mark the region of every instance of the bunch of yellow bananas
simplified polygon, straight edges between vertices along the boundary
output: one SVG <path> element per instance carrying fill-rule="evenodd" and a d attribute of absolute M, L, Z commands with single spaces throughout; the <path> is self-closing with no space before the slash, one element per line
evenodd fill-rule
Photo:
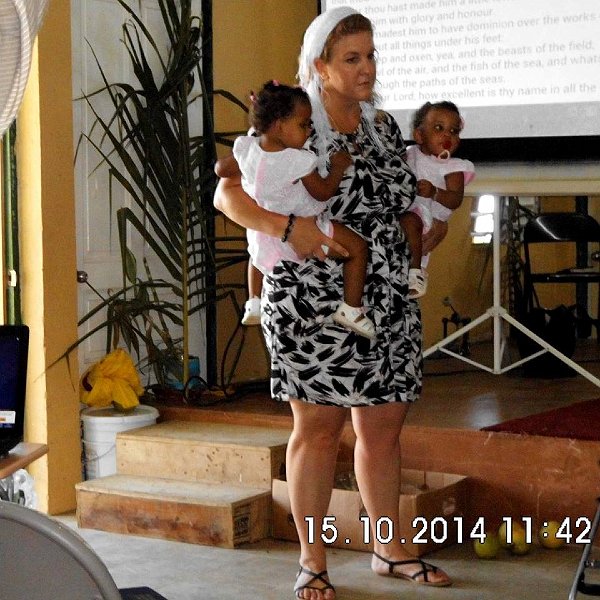
<path fill-rule="evenodd" d="M 139 376 L 132 359 L 126 351 L 120 348 L 113 351 L 91 367 L 84 373 L 80 381 L 80 401 L 85 404 L 96 407 L 105 407 L 114 404 L 116 408 L 124 411 L 132 409 L 139 404 L 139 397 L 144 393 L 144 389 L 141 385 Z"/>

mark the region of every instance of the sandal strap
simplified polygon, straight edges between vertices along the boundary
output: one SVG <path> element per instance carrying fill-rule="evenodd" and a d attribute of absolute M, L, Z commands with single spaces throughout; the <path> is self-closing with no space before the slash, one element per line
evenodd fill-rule
<path fill-rule="evenodd" d="M 409 272 L 408 282 L 409 292 L 409 298 L 414 299 L 422 297 L 426 292 L 427 288 L 428 278 L 426 271 L 422 269 L 410 269 Z"/>
<path fill-rule="evenodd" d="M 421 269 L 409 269 L 409 281 L 410 281 L 418 285 L 424 285 L 428 278 L 424 271 Z"/>
<path fill-rule="evenodd" d="M 340 303 L 340 308 L 348 319 L 356 323 L 363 319 L 360 318 L 365 316 L 362 307 L 355 307 L 351 306 L 344 302 Z"/>
<path fill-rule="evenodd" d="M 365 314 L 363 307 L 353 307 L 342 301 L 333 315 L 333 321 L 353 331 L 359 335 L 372 339 L 375 339 L 375 327 L 371 320 Z"/>
<path fill-rule="evenodd" d="M 305 589 L 312 589 L 324 592 L 326 590 L 330 589 L 335 592 L 335 587 L 324 577 L 328 576 L 327 570 L 316 573 L 300 565 L 297 575 L 297 579 L 301 574 L 309 575 L 311 578 L 304 584 L 295 586 L 294 591 L 297 596 L 299 592 Z M 318 587 L 311 585 L 318 581 L 319 581 L 325 585 L 322 587 Z"/>
<path fill-rule="evenodd" d="M 354 320 L 354 327 L 367 334 L 372 335 L 374 334 L 375 330 L 374 326 L 371 320 L 363 313 L 361 318 L 357 320 Z"/>
<path fill-rule="evenodd" d="M 366 315 L 363 307 L 354 307 L 343 302 L 340 306 L 342 313 L 348 320 L 352 322 L 354 327 L 361 330 L 363 332 L 369 334 L 373 334 L 375 330 L 372 322 Z"/>
<path fill-rule="evenodd" d="M 387 559 L 376 552 L 373 552 L 374 555 L 388 565 L 390 575 L 394 575 L 394 569 L 396 566 L 409 565 L 417 565 L 421 566 L 421 570 L 416 572 L 412 575 L 405 575 L 416 581 L 418 577 L 422 576 L 425 582 L 429 582 L 428 575 L 430 573 L 437 573 L 438 568 L 431 564 L 417 558 L 397 561 L 394 561 Z"/>

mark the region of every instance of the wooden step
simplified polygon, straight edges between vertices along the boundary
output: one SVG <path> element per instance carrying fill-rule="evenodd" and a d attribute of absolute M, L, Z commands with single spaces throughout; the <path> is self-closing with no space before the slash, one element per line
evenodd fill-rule
<path fill-rule="evenodd" d="M 209 481 L 244 485 L 270 490 L 272 479 L 280 476 L 284 469 L 286 445 L 290 434 L 289 430 L 214 423 L 169 421 L 141 429 L 119 432 L 116 441 L 117 473 L 127 475 L 144 475 L 186 481 Z"/>
<path fill-rule="evenodd" d="M 271 527 L 271 493 L 262 489 L 203 482 L 186 482 L 147 476 L 113 475 L 76 484 L 77 504 L 77 519 L 79 527 L 119 533 L 161 538 L 192 543 L 230 548 L 246 542 L 254 542 L 269 536 Z"/>

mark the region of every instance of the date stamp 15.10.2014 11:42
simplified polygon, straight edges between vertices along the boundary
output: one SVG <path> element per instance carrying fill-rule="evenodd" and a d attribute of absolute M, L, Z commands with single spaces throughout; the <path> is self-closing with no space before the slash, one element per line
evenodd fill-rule
<path fill-rule="evenodd" d="M 462 516 L 426 518 L 418 516 L 412 520 L 412 531 L 399 538 L 402 545 L 408 541 L 414 544 L 445 544 L 449 542 L 461 544 L 467 540 L 484 542 L 489 532 L 485 517 L 478 517 L 473 526 L 467 526 Z M 574 517 L 564 517 L 553 535 L 567 544 L 586 544 L 590 542 L 591 521 L 587 516 Z M 373 541 L 383 544 L 390 543 L 396 534 L 393 519 L 383 516 L 372 523 L 368 516 L 360 516 L 362 543 L 369 544 Z M 306 516 L 308 543 L 315 543 L 317 539 L 326 544 L 333 544 L 343 535 L 338 529 L 335 516 L 325 516 L 319 525 L 313 516 Z M 518 525 L 524 532 L 524 541 L 528 544 L 533 543 L 533 517 L 524 516 L 518 519 L 503 516 L 500 521 L 506 525 L 506 544 L 512 544 L 513 524 Z M 541 526 L 542 535 L 548 536 L 548 522 L 544 521 Z M 342 537 L 345 544 L 350 544 L 352 539 Z M 450 540 L 450 534 L 456 539 Z"/>

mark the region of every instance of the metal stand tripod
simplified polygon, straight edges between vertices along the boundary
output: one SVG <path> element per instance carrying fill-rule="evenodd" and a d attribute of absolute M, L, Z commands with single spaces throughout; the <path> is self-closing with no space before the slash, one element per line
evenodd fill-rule
<path fill-rule="evenodd" d="M 499 197 L 496 201 L 494 207 L 493 252 L 493 305 L 483 314 L 447 337 L 424 351 L 423 357 L 426 358 L 435 352 L 441 352 L 494 374 L 502 374 L 540 356 L 548 351 L 568 366 L 600 388 L 600 380 L 526 327 L 510 315 L 501 305 L 500 223 L 501 219 L 500 203 L 504 201 L 504 197 Z M 489 319 L 493 320 L 493 368 L 450 350 L 446 346 Z M 502 365 L 506 339 L 502 326 L 502 319 L 514 327 L 541 346 L 540 350 L 522 359 L 503 367 Z"/>
<path fill-rule="evenodd" d="M 600 596 L 600 584 L 588 583 L 585 580 L 586 569 L 596 569 L 600 568 L 600 560 L 589 560 L 592 548 L 598 529 L 600 522 L 600 500 L 599 498 L 595 515 L 592 522 L 589 534 L 589 541 L 584 547 L 581 557 L 568 598 L 568 600 L 574 600 L 579 592 L 585 595 L 594 596 Z"/>

